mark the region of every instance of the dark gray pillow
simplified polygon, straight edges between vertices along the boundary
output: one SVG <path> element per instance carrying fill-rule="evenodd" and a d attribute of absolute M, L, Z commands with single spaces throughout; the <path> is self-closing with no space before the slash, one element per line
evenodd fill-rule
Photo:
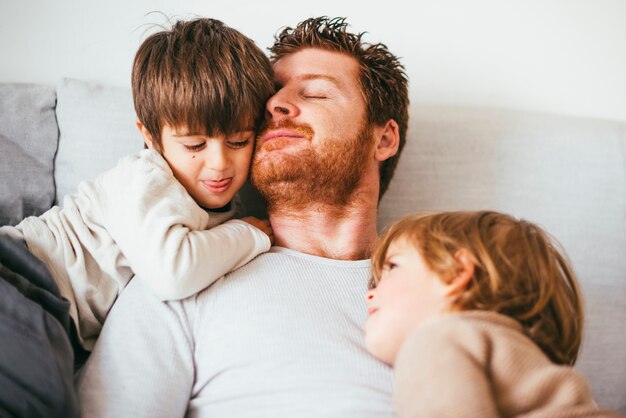
<path fill-rule="evenodd" d="M 41 214 L 52 206 L 55 194 L 53 171 L 54 155 L 57 147 L 58 129 L 55 114 L 56 93 L 54 88 L 40 85 L 26 84 L 0 83 L 0 180 L 0 225 L 14 225 L 20 222 L 24 217 Z"/>

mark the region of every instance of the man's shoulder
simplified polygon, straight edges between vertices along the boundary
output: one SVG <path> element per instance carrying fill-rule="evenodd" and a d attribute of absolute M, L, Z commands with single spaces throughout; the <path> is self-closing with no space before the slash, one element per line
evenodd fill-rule
<path fill-rule="evenodd" d="M 317 282 L 336 281 L 337 274 L 348 279 L 355 277 L 361 278 L 370 274 L 370 264 L 368 260 L 351 261 L 330 259 L 307 254 L 281 247 L 273 246 L 269 251 L 259 255 L 245 265 L 225 275 L 222 280 L 229 281 L 235 280 L 254 279 L 260 277 L 270 277 L 283 278 L 288 276 L 299 281 L 313 280 Z"/>
<path fill-rule="evenodd" d="M 267 287 L 273 288 L 275 292 L 283 293 L 296 289 L 300 291 L 306 287 L 314 291 L 321 289 L 331 289 L 341 292 L 358 293 L 359 297 L 365 293 L 370 275 L 370 266 L 367 260 L 354 261 L 334 260 L 318 257 L 288 249 L 274 246 L 267 252 L 260 254 L 248 263 L 241 267 L 228 273 L 197 295 L 204 305 L 209 298 L 221 297 L 223 293 L 237 293 L 244 297 L 249 297 L 249 293 L 263 293 Z"/>
<path fill-rule="evenodd" d="M 309 266 L 313 268 L 350 269 L 369 269 L 370 265 L 370 260 L 348 260 L 328 258 L 307 253 L 284 247 L 276 246 L 272 246 L 268 252 L 262 254 L 263 257 L 259 256 L 253 261 L 261 261 L 265 263 L 269 263 L 280 260 L 289 264 L 296 264 Z"/>

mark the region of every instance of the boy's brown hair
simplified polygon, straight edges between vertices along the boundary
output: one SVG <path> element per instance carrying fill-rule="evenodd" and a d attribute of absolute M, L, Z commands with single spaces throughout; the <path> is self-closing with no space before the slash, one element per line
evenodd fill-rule
<path fill-rule="evenodd" d="M 390 52 L 384 44 L 371 44 L 361 41 L 364 33 L 356 34 L 347 32 L 347 24 L 344 18 L 329 18 L 324 16 L 305 20 L 293 28 L 288 27 L 275 37 L 275 43 L 270 49 L 272 63 L 283 57 L 306 48 L 315 48 L 338 52 L 354 57 L 359 63 L 360 70 L 359 81 L 366 105 L 367 121 L 369 125 L 383 125 L 390 119 L 395 120 L 399 127 L 399 146 L 397 154 L 382 163 L 380 173 L 380 199 L 387 189 L 396 167 L 402 150 L 406 142 L 409 100 L 408 93 L 408 80 L 403 67 L 398 58 Z"/>
<path fill-rule="evenodd" d="M 216 136 L 256 129 L 264 113 L 265 102 L 274 92 L 272 67 L 268 59 L 252 40 L 218 20 L 207 18 L 199 18 L 191 21 L 178 21 L 169 29 L 152 34 L 140 46 L 135 56 L 132 73 L 132 87 L 135 109 L 139 119 L 149 132 L 156 147 L 161 151 L 161 134 L 164 125 L 189 129 L 190 133 Z"/>
<path fill-rule="evenodd" d="M 554 363 L 573 365 L 576 360 L 582 339 L 583 317 L 582 297 L 577 280 L 567 259 L 555 240 L 535 224 L 500 213 L 488 211 L 475 212 L 445 212 L 404 217 L 392 225 L 380 238 L 372 256 L 374 285 L 380 281 L 382 267 L 388 247 L 393 240 L 404 238 L 419 251 L 428 267 L 440 277 L 443 282 L 450 283 L 463 267 L 455 256 L 462 248 L 468 252 L 475 266 L 474 274 L 467 287 L 455 301 L 453 309 L 494 311 L 508 316 L 520 322 L 525 332 L 547 355 Z"/>

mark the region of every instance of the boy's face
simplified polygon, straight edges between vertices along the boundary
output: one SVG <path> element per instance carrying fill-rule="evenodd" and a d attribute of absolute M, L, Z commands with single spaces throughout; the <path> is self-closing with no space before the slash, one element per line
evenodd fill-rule
<path fill-rule="evenodd" d="M 404 238 L 399 238 L 391 242 L 386 254 L 380 281 L 375 289 L 367 293 L 366 300 L 369 314 L 366 324 L 366 346 L 373 355 L 386 363 L 393 364 L 397 354 L 408 335 L 426 320 L 436 317 L 450 309 L 449 300 L 446 295 L 447 285 L 426 264 L 423 258 L 416 248 Z"/>
<path fill-rule="evenodd" d="M 199 205 L 208 209 L 223 207 L 229 203 L 235 194 L 243 185 L 248 175 L 253 150 L 254 134 L 252 130 L 227 137 L 209 137 L 205 135 L 189 132 L 183 128 L 175 128 L 165 125 L 161 136 L 162 154 L 171 168 L 175 176 Z"/>

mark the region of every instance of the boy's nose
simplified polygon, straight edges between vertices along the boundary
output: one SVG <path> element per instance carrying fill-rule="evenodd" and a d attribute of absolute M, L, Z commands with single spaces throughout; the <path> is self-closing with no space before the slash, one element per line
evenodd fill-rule
<path fill-rule="evenodd" d="M 229 164 L 228 157 L 222 145 L 217 145 L 212 147 L 207 147 L 204 158 L 204 163 L 207 168 L 213 171 L 224 171 L 228 168 Z"/>
<path fill-rule="evenodd" d="M 371 289 L 373 290 L 368 291 L 365 296 L 367 309 L 368 311 L 368 315 L 371 315 L 378 310 L 378 302 L 376 298 L 375 291 L 375 289 Z"/>

